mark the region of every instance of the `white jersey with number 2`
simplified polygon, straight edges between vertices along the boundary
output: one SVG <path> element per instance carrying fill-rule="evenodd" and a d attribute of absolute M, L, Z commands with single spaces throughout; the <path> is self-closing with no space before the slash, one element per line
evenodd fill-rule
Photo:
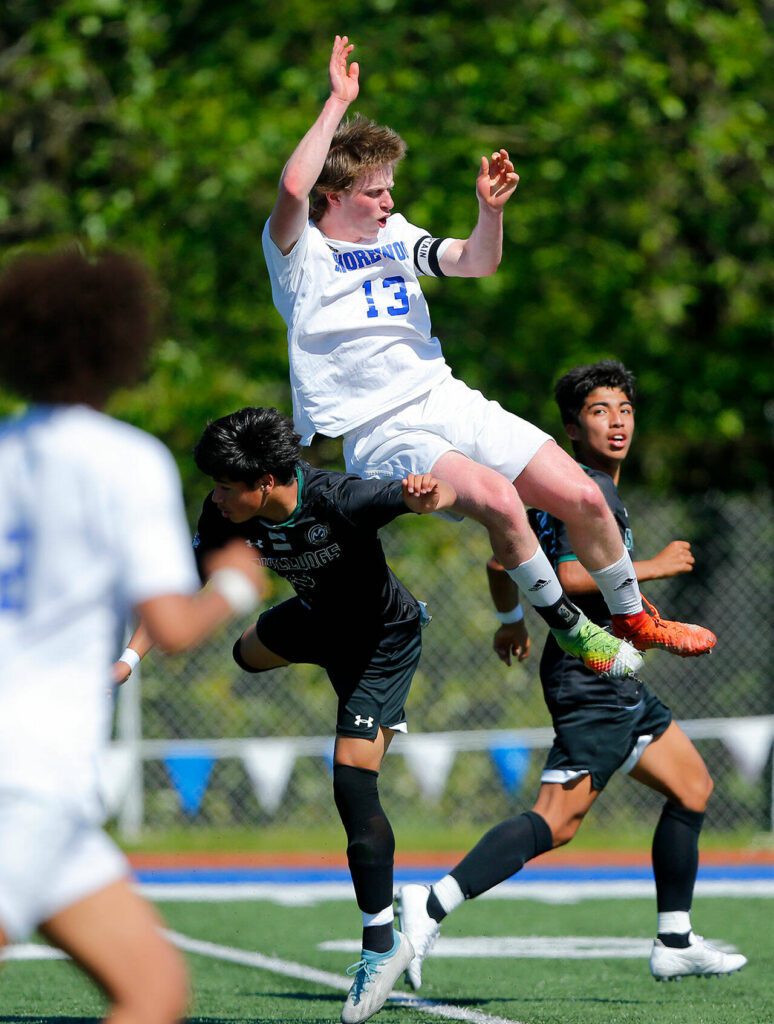
<path fill-rule="evenodd" d="M 167 594 L 192 593 L 199 585 L 182 505 L 179 477 L 171 455 L 158 440 L 83 406 L 35 407 L 22 417 L 0 422 L 0 694 L 0 789 L 56 798 L 60 805 L 95 819 L 100 813 L 96 777 L 97 757 L 108 736 L 111 710 L 111 665 L 117 653 L 130 609 L 144 600 Z"/>
<path fill-rule="evenodd" d="M 307 445 L 316 432 L 335 438 L 423 394 L 451 373 L 444 359 L 439 340 L 433 336 L 428 308 L 418 280 L 420 274 L 434 275 L 423 252 L 432 242 L 434 267 L 450 240 L 439 243 L 399 214 L 393 214 L 374 243 L 350 243 L 327 238 L 311 220 L 289 254 L 283 255 L 269 236 L 270 221 L 263 231 L 263 246 L 271 281 L 274 304 L 287 324 L 294 424 Z"/>

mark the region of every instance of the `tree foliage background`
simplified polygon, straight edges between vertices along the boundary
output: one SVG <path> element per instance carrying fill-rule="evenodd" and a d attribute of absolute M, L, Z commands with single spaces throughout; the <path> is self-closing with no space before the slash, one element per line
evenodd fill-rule
<path fill-rule="evenodd" d="M 630 476 L 663 490 L 754 489 L 764 484 L 774 405 L 771 398 L 774 190 L 774 41 L 771 3 L 748 0 L 513 0 L 422 2 L 418 0 L 288 0 L 280 6 L 249 0 L 63 0 L 57 3 L 5 0 L 0 11 L 0 246 L 4 252 L 77 238 L 87 246 L 107 244 L 134 249 L 152 266 L 165 293 L 163 337 L 145 384 L 115 400 L 110 410 L 161 436 L 179 456 L 190 495 L 202 492 L 187 455 L 206 421 L 245 404 L 275 404 L 289 412 L 284 326 L 273 308 L 259 241 L 283 163 L 314 117 L 327 92 L 327 61 L 334 33 L 348 33 L 361 63 L 361 95 L 355 108 L 398 129 L 410 152 L 397 177 L 396 207 L 436 235 L 467 236 L 475 220 L 474 180 L 480 155 L 505 145 L 515 159 L 522 183 L 506 214 L 506 251 L 499 274 L 486 280 L 427 283 L 434 325 L 456 374 L 559 436 L 550 390 L 557 375 L 578 362 L 615 355 L 637 372 L 641 388 L 639 439 Z M 315 450 L 317 460 L 338 464 L 340 445 L 326 440 Z M 14 407 L 8 395 L 0 397 L 2 411 Z"/>

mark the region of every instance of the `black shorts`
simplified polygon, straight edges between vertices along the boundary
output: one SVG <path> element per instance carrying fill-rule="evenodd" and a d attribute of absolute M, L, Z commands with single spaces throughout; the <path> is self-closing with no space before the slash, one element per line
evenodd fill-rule
<path fill-rule="evenodd" d="M 419 616 L 381 626 L 378 633 L 370 635 L 351 625 L 344 631 L 310 611 L 298 598 L 293 598 L 264 612 L 256 623 L 257 636 L 264 646 L 288 662 L 316 664 L 325 668 L 338 698 L 336 735 L 375 738 L 380 727 L 405 729 L 405 706 L 411 683 L 421 655 L 421 633 Z"/>
<path fill-rule="evenodd" d="M 664 732 L 672 720 L 672 712 L 643 685 L 641 701 L 632 707 L 606 706 L 582 703 L 565 707 L 552 707 L 552 719 L 556 735 L 544 767 L 542 781 L 560 783 L 587 774 L 591 775 L 593 789 L 602 791 L 612 775 L 625 764 L 642 737 L 656 738 Z"/>

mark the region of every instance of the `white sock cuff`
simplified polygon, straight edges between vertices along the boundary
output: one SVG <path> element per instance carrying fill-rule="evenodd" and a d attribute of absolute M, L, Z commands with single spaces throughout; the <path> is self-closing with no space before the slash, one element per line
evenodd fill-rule
<path fill-rule="evenodd" d="M 465 897 L 456 880 L 451 875 L 447 875 L 431 886 L 431 889 L 444 911 L 448 914 L 465 901 Z"/>
<path fill-rule="evenodd" d="M 551 564 L 540 545 L 532 557 L 514 568 L 505 570 L 518 586 L 521 595 L 534 606 L 543 607 L 549 607 L 561 599 L 562 595 L 561 585 Z"/>
<path fill-rule="evenodd" d="M 624 547 L 622 556 L 615 563 L 598 570 L 591 570 L 590 575 L 599 588 L 611 613 L 624 615 L 635 614 L 642 610 L 642 601 L 636 574 L 629 551 Z"/>
<path fill-rule="evenodd" d="M 658 934 L 685 934 L 691 931 L 690 912 L 675 911 L 673 912 L 659 912 L 657 915 L 657 930 Z"/>
<path fill-rule="evenodd" d="M 392 905 L 389 906 L 374 914 L 370 914 L 364 911 L 362 913 L 362 919 L 363 927 L 368 927 L 384 925 L 391 923 L 394 919 L 394 910 Z"/>

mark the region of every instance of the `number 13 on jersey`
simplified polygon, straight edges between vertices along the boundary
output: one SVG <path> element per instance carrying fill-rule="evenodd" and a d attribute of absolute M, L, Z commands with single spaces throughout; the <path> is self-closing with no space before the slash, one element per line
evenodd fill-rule
<path fill-rule="evenodd" d="M 381 297 L 377 286 L 377 297 L 374 299 L 373 290 L 374 281 L 370 280 L 365 281 L 362 286 L 364 291 L 367 305 L 367 318 L 377 317 L 382 313 L 392 316 L 402 316 L 408 314 L 410 308 L 405 279 L 400 276 L 391 276 L 381 280 L 382 291 L 386 290 L 387 294 Z"/>

